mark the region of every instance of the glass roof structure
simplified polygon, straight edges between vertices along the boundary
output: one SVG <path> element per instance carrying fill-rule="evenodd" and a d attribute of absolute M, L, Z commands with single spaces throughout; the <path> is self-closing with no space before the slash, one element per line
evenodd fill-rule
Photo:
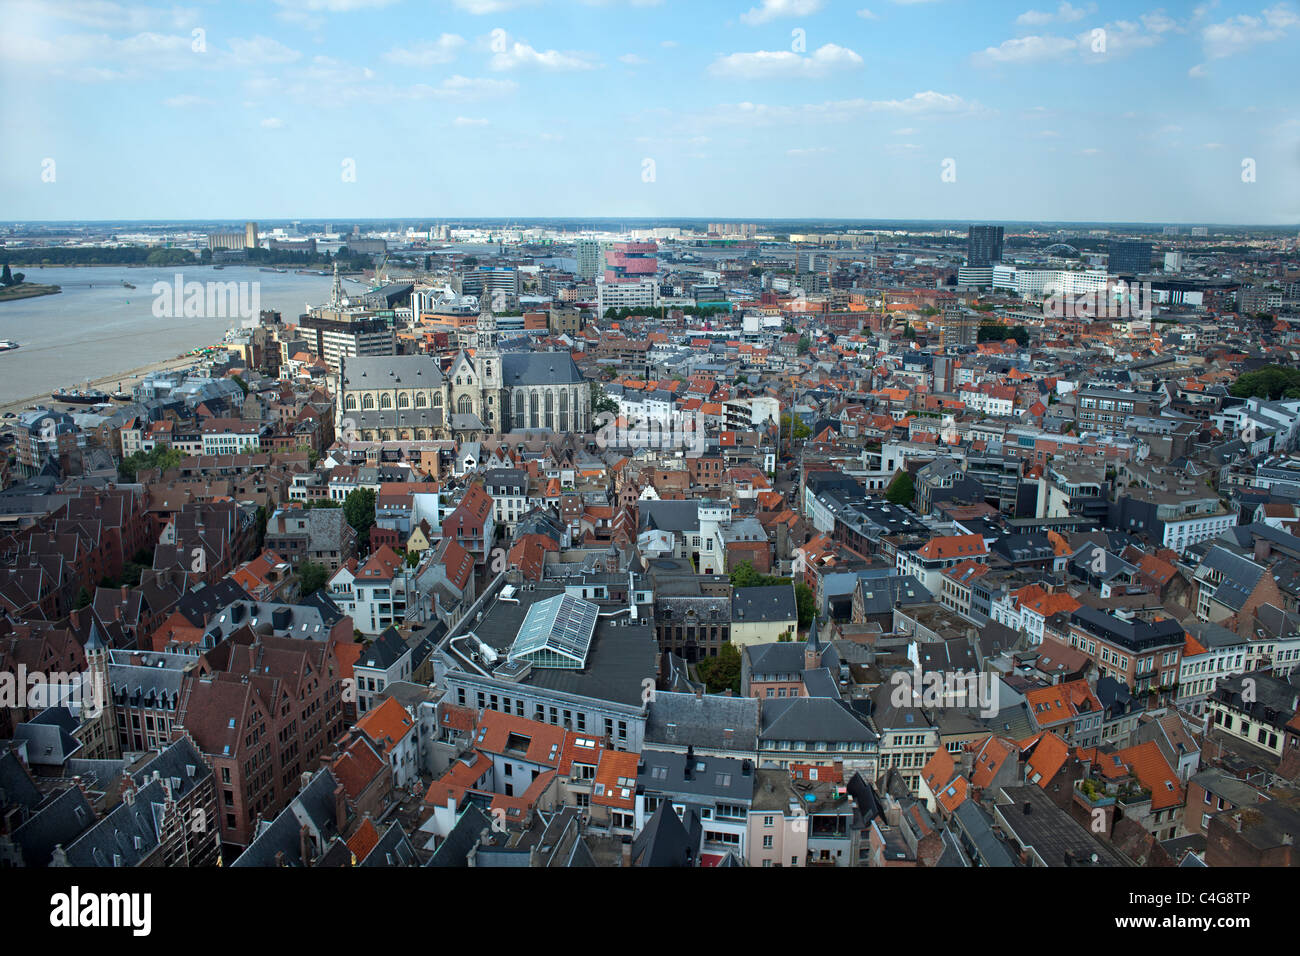
<path fill-rule="evenodd" d="M 510 662 L 526 660 L 536 667 L 579 669 L 584 667 L 597 620 L 598 606 L 594 603 L 563 594 L 538 602 L 530 607 L 508 654 Z"/>

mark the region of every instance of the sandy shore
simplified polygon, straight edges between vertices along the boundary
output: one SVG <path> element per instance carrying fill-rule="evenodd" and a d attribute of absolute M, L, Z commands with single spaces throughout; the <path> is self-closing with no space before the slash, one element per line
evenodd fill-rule
<path fill-rule="evenodd" d="M 125 371 L 104 376 L 90 382 L 91 388 L 99 388 L 110 393 L 117 390 L 119 381 L 127 391 L 149 374 L 154 372 L 198 364 L 201 360 L 200 356 L 183 355 Z M 0 415 L 9 412 L 18 413 L 29 406 L 40 405 L 51 407 L 56 405 L 49 392 L 0 404 Z M 65 383 L 64 387 L 85 389 L 85 381 Z M 91 406 L 69 406 L 85 410 Z"/>

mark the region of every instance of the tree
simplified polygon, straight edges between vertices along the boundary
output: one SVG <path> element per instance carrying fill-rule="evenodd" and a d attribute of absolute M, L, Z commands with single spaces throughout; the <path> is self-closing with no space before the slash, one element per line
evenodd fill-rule
<path fill-rule="evenodd" d="M 607 396 L 601 386 L 595 382 L 589 383 L 591 395 L 591 404 L 593 415 L 604 413 L 616 414 L 619 408 L 617 401 Z"/>
<path fill-rule="evenodd" d="M 138 471 L 159 468 L 164 472 L 178 465 L 186 456 L 180 451 L 164 444 L 160 444 L 148 451 L 137 452 L 123 459 L 118 466 L 119 474 L 123 481 L 134 482 Z"/>
<path fill-rule="evenodd" d="M 249 392 L 249 387 L 245 381 L 238 375 L 232 375 L 231 378 L 234 383 L 240 388 L 244 396 L 247 396 Z"/>
<path fill-rule="evenodd" d="M 798 346 L 798 354 L 805 354 L 811 347 L 811 340 L 809 336 L 805 334 L 799 339 Z"/>
<path fill-rule="evenodd" d="M 904 325 L 902 334 L 904 339 L 913 340 L 917 337 L 914 329 L 909 322 Z"/>
<path fill-rule="evenodd" d="M 697 674 L 705 683 L 708 693 L 723 693 L 729 689 L 735 694 L 740 694 L 741 655 L 732 643 L 725 643 L 720 648 L 717 656 L 702 660 L 697 666 Z"/>
<path fill-rule="evenodd" d="M 260 505 L 257 510 L 255 518 L 256 530 L 256 550 L 260 553 L 263 549 L 267 523 L 268 521 L 268 513 L 265 505 Z"/>
<path fill-rule="evenodd" d="M 803 582 L 795 583 L 795 593 L 798 612 L 798 624 L 800 628 L 808 627 L 813 621 L 815 614 L 815 598 L 811 588 Z"/>
<path fill-rule="evenodd" d="M 770 575 L 764 575 L 758 572 L 750 561 L 744 561 L 731 570 L 729 575 L 733 588 L 741 588 L 771 586 L 790 585 L 792 579 Z"/>
<path fill-rule="evenodd" d="M 1287 397 L 1287 393 L 1294 389 L 1300 389 L 1300 369 L 1276 365 L 1269 365 L 1255 371 L 1243 374 L 1234 382 L 1230 389 L 1230 395 L 1241 398 L 1257 397 L 1273 400 Z"/>
<path fill-rule="evenodd" d="M 298 570 L 298 577 L 301 597 L 307 597 L 324 587 L 328 579 L 328 570 L 323 564 L 305 559 L 300 564 Z"/>
<path fill-rule="evenodd" d="M 992 322 L 980 322 L 977 333 L 977 341 L 981 342 L 990 341 L 1002 341 L 1009 338 L 1015 339 L 1019 346 L 1026 347 L 1029 342 L 1029 334 L 1024 326 L 1007 326 Z"/>
<path fill-rule="evenodd" d="M 376 495 L 374 489 L 366 488 L 360 488 L 349 493 L 344 500 L 343 509 L 345 518 L 349 524 L 355 531 L 359 542 L 367 539 L 370 527 L 375 523 L 375 505 Z"/>
<path fill-rule="evenodd" d="M 0 284 L 7 286 L 15 284 L 11 273 L 10 266 L 8 262 L 4 263 L 2 271 L 0 271 Z"/>
<path fill-rule="evenodd" d="M 85 608 L 91 604 L 92 597 L 88 590 L 83 586 L 79 590 L 76 597 L 74 607 L 75 610 L 80 610 Z"/>
<path fill-rule="evenodd" d="M 886 498 L 889 502 L 899 505 L 910 506 L 915 496 L 915 487 L 909 471 L 903 470 L 897 473 L 886 491 Z"/>
<path fill-rule="evenodd" d="M 809 426 L 805 424 L 801 418 L 795 418 L 793 421 L 793 432 L 791 424 L 791 416 L 787 414 L 782 416 L 781 423 L 781 433 L 783 437 L 792 440 L 798 440 L 806 438 L 811 435 L 811 430 Z"/>

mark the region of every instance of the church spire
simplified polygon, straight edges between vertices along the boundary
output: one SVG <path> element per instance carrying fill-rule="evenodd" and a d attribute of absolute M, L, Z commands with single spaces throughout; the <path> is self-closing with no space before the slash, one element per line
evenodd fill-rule
<path fill-rule="evenodd" d="M 333 265 L 333 278 L 330 302 L 331 308 L 336 309 L 342 308 L 344 301 L 344 297 L 338 263 L 336 260 Z"/>

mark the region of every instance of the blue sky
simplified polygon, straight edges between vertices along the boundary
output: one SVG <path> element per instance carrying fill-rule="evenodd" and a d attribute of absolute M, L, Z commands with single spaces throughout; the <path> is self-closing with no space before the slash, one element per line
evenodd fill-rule
<path fill-rule="evenodd" d="M 450 218 L 478 216 L 793 217 L 1195 222 L 1280 224 L 1300 222 L 1300 107 L 1294 65 L 1300 57 L 1300 9 L 1295 2 L 1174 4 L 967 0 L 251 0 L 134 6 L 105 0 L 7 0 L 0 44 L 0 220 L 146 218 Z M 1242 181 L 1245 161 L 1253 160 L 1254 182 Z"/>

